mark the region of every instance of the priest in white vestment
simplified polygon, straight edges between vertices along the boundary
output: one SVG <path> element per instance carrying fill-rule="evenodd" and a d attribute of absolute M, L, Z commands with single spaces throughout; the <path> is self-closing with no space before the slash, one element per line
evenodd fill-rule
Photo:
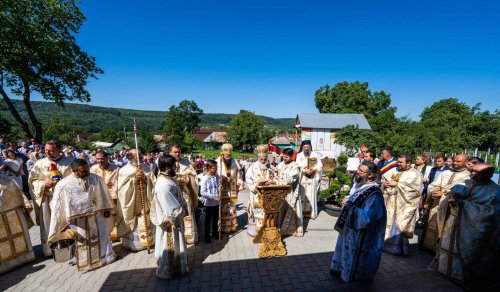
<path fill-rule="evenodd" d="M 384 192 L 384 197 L 387 213 L 387 222 L 385 234 L 384 251 L 398 255 L 409 255 L 409 238 L 413 237 L 416 222 L 418 206 L 421 197 L 422 181 L 422 176 L 420 172 L 411 166 L 411 156 L 407 154 L 401 154 L 398 158 L 398 167 L 391 169 L 383 174 L 381 181 Z"/>
<path fill-rule="evenodd" d="M 113 203 L 114 209 L 111 213 L 111 218 L 110 222 L 112 225 L 108 227 L 110 230 L 110 237 L 111 241 L 117 241 L 118 239 L 117 235 L 116 220 L 116 213 L 118 196 L 117 195 L 117 185 L 118 169 L 119 169 L 116 165 L 109 163 L 109 155 L 105 152 L 100 150 L 95 153 L 95 159 L 97 163 L 90 168 L 90 172 L 95 174 L 101 177 L 105 183 L 108 189 L 112 199 Z"/>
<path fill-rule="evenodd" d="M 257 152 L 258 160 L 250 166 L 246 175 L 246 183 L 250 193 L 250 195 L 247 207 L 249 219 L 249 225 L 254 225 L 255 228 L 247 228 L 247 232 L 252 236 L 255 236 L 263 225 L 264 213 L 263 206 L 263 202 L 259 200 L 257 188 L 258 186 L 271 185 L 276 185 L 275 171 L 272 170 L 268 160 L 268 145 L 260 145 L 256 148 Z"/>
<path fill-rule="evenodd" d="M 116 257 L 109 239 L 109 232 L 106 221 L 112 220 L 111 215 L 113 204 L 107 186 L 99 176 L 90 173 L 86 160 L 76 158 L 71 165 L 73 174 L 63 179 L 56 185 L 51 203 L 52 214 L 49 235 L 49 244 L 66 239 L 75 239 L 75 258 L 71 261 L 76 264 L 79 271 L 92 270 L 113 262 Z"/>
<path fill-rule="evenodd" d="M 188 272 L 187 257 L 187 250 L 186 241 L 184 235 L 184 223 L 183 218 L 186 213 L 185 209 L 186 205 L 178 185 L 175 180 L 176 159 L 170 155 L 165 155 L 159 158 L 158 164 L 160 172 L 155 187 L 156 215 L 152 220 L 156 227 L 156 238 L 155 255 L 157 262 L 157 269 L 156 274 L 158 278 L 165 279 L 170 279 L 175 276 L 184 274 Z"/>
<path fill-rule="evenodd" d="M 301 146 L 300 153 L 297 154 L 296 160 L 301 172 L 301 176 L 299 184 L 299 195 L 302 200 L 303 215 L 312 219 L 316 218 L 318 214 L 318 208 L 317 203 L 318 199 L 318 195 L 322 174 L 322 163 L 320 158 L 317 153 L 313 151 L 310 140 L 303 140 Z"/>
<path fill-rule="evenodd" d="M 221 228 L 223 233 L 231 233 L 236 231 L 238 226 L 236 205 L 238 201 L 238 195 L 239 187 L 244 183 L 238 176 L 240 167 L 236 160 L 232 156 L 233 148 L 231 144 L 224 144 L 221 148 L 221 155 L 215 160 L 217 163 L 217 174 L 219 175 L 221 184 L 221 219 Z"/>
<path fill-rule="evenodd" d="M 35 255 L 32 246 L 29 233 L 29 227 L 27 217 L 30 214 L 23 209 L 30 207 L 29 203 L 23 194 L 21 186 L 17 184 L 16 180 L 13 177 L 0 174 L 0 275 L 18 266 L 22 265 L 35 259 Z"/>
<path fill-rule="evenodd" d="M 283 160 L 277 167 L 278 185 L 290 185 L 291 189 L 286 198 L 286 203 L 281 207 L 278 226 L 280 226 L 280 235 L 291 235 L 299 237 L 303 237 L 303 221 L 302 202 L 299 196 L 298 182 L 300 171 L 297 163 L 292 160 L 293 155 L 293 151 L 290 147 L 283 150 Z"/>
<path fill-rule="evenodd" d="M 130 250 L 137 251 L 149 248 L 154 245 L 154 237 L 153 230 L 150 218 L 154 218 L 156 210 L 154 206 L 154 191 L 155 177 L 149 166 L 143 163 L 140 153 L 136 153 L 136 149 L 131 149 L 127 154 L 127 158 L 130 162 L 123 167 L 119 169 L 117 181 L 118 192 L 117 225 L 117 235 L 121 240 L 123 246 Z M 141 162 L 139 168 L 137 158 L 138 154 Z"/>
<path fill-rule="evenodd" d="M 453 159 L 453 169 L 443 171 L 428 187 L 428 195 L 424 207 L 428 215 L 424 217 L 428 217 L 421 241 L 422 246 L 430 250 L 435 251 L 437 242 L 440 236 L 437 227 L 437 215 L 439 202 L 443 196 L 450 192 L 451 188 L 458 184 L 464 185 L 466 180 L 470 178 L 470 172 L 466 169 L 466 164 L 468 161 L 468 156 L 464 154 L 458 154 Z"/>
<path fill-rule="evenodd" d="M 31 194 L 35 204 L 35 208 L 36 220 L 40 227 L 40 235 L 42 248 L 44 256 L 52 256 L 52 252 L 47 242 L 51 218 L 51 213 L 50 204 L 55 186 L 61 179 L 72 174 L 70 165 L 74 158 L 64 156 L 62 152 L 62 147 L 61 143 L 54 141 L 48 141 L 45 145 L 45 153 L 46 157 L 36 161 L 30 172 L 28 180 Z"/>
<path fill-rule="evenodd" d="M 196 171 L 188 160 L 181 157 L 181 146 L 176 144 L 172 144 L 169 150 L 169 155 L 173 156 L 176 160 L 176 180 L 181 189 L 182 195 L 187 205 L 187 209 L 188 213 L 185 215 L 184 219 L 185 236 L 188 244 L 194 244 L 198 243 L 198 230 L 196 218 L 196 212 L 198 208 L 198 193 L 199 189 L 197 179 L 197 175 Z"/>

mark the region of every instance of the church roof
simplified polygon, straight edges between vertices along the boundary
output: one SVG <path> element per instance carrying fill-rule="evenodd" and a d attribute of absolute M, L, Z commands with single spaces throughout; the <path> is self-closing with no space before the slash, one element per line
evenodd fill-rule
<path fill-rule="evenodd" d="M 313 128 L 336 129 L 340 129 L 346 126 L 351 125 L 357 125 L 361 129 L 371 129 L 370 125 L 363 114 L 343 114 L 321 113 L 299 113 L 296 118 L 295 127 L 306 128 Z"/>

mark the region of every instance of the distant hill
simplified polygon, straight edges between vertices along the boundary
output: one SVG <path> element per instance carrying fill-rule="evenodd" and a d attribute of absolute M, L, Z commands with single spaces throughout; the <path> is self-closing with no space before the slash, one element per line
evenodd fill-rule
<path fill-rule="evenodd" d="M 98 132 L 104 128 L 110 128 L 122 132 L 125 126 L 127 131 L 132 131 L 133 119 L 136 119 L 140 129 L 150 131 L 162 131 L 166 122 L 166 111 L 150 111 L 103 107 L 80 104 L 65 103 L 64 107 L 60 107 L 52 102 L 40 102 L 34 101 L 32 104 L 33 109 L 39 120 L 44 123 L 49 122 L 54 114 L 62 118 L 68 118 L 72 120 L 75 127 L 84 128 L 94 132 Z M 228 125 L 234 114 L 212 113 L 202 114 L 200 127 L 219 128 Z M 294 118 L 283 118 L 277 119 L 269 117 L 261 116 L 264 120 L 265 126 L 281 129 L 289 129 L 293 128 L 294 122 Z M 21 100 L 13 100 L 13 102 L 23 118 L 29 119 Z M 12 115 L 3 102 L 1 102 L 1 111 L 6 118 L 13 121 Z"/>

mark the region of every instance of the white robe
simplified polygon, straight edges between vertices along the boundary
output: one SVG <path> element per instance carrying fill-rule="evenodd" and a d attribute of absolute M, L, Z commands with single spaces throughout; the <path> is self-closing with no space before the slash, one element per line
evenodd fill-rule
<path fill-rule="evenodd" d="M 319 188 L 322 175 L 322 163 L 319 157 L 316 152 L 311 152 L 309 157 L 306 157 L 302 151 L 297 156 L 296 161 L 299 166 L 301 172 L 301 176 L 299 188 L 300 197 L 302 198 L 303 206 L 303 212 L 305 217 L 309 217 L 314 220 L 318 214 L 318 209 L 317 205 Z M 317 158 L 317 163 L 315 169 L 314 167 L 315 172 L 309 177 L 306 176 L 305 171 L 307 168 L 308 162 L 308 158 Z"/>
<path fill-rule="evenodd" d="M 251 165 L 248 171 L 246 178 L 246 182 L 248 187 L 250 191 L 250 196 L 247 208 L 249 215 L 249 219 L 254 217 L 257 230 L 263 226 L 264 213 L 263 206 L 262 207 L 263 202 L 259 202 L 258 193 L 256 187 L 260 185 L 261 181 L 268 180 L 272 180 L 274 177 L 274 171 L 271 170 L 269 163 L 265 164 L 265 169 L 260 168 L 262 164 L 258 161 Z"/>
<path fill-rule="evenodd" d="M 52 243 L 63 239 L 67 239 L 69 234 L 65 231 L 68 227 L 77 233 L 75 250 L 76 256 L 75 261 L 79 271 L 85 271 L 98 268 L 114 261 L 116 257 L 109 239 L 109 230 L 107 227 L 106 220 L 112 220 L 111 217 L 105 218 L 103 213 L 107 211 L 109 212 L 113 210 L 113 204 L 107 187 L 103 180 L 98 176 L 94 174 L 90 174 L 87 178 L 82 179 L 72 175 L 63 179 L 56 185 L 51 203 L 52 214 L 49 232 L 49 242 Z"/>
<path fill-rule="evenodd" d="M 296 162 L 293 161 L 288 164 L 282 162 L 277 166 L 278 172 L 278 185 L 288 185 L 293 186 L 286 198 L 286 202 L 280 211 L 278 226 L 280 226 L 280 235 L 292 235 L 300 237 L 303 236 L 303 225 L 302 202 L 299 195 L 298 180 L 300 171 Z"/>
<path fill-rule="evenodd" d="M 183 218 L 185 215 L 183 206 L 185 203 L 174 179 L 170 178 L 163 174 L 160 174 L 157 180 L 155 188 L 156 217 L 153 221 L 156 226 L 156 237 L 155 256 L 157 260 L 157 269 L 156 274 L 158 278 L 169 279 L 178 274 L 184 274 L 188 272 L 187 259 L 187 250 L 186 241 L 184 237 L 184 225 Z"/>
<path fill-rule="evenodd" d="M 143 184 L 144 192 L 144 211 L 140 193 L 140 185 L 135 179 L 137 167 L 130 162 L 118 171 L 117 185 L 118 205 L 116 212 L 117 216 L 117 236 L 121 238 L 123 247 L 131 250 L 136 251 L 145 249 L 154 245 L 154 229 L 151 224 L 151 219 L 155 217 L 154 196 L 154 190 L 155 178 L 149 167 L 145 164 L 141 164 L 141 168 L 145 175 L 146 180 Z"/>
<path fill-rule="evenodd" d="M 52 252 L 47 243 L 51 217 L 50 201 L 51 202 L 54 189 L 53 187 L 50 188 L 46 187 L 45 180 L 50 178 L 50 165 L 54 163 L 63 178 L 72 174 L 70 166 L 74 158 L 72 157 L 62 157 L 54 161 L 47 157 L 45 157 L 37 161 L 30 172 L 28 181 L 33 200 L 35 204 L 35 211 L 37 223 L 40 225 L 40 236 L 43 252 L 45 256 L 51 256 Z"/>

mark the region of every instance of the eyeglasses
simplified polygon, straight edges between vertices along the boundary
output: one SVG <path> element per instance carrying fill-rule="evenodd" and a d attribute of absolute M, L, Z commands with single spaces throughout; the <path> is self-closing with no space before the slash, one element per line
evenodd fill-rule
<path fill-rule="evenodd" d="M 362 170 L 360 167 L 356 170 L 359 172 L 369 174 L 369 171 L 366 171 Z"/>

